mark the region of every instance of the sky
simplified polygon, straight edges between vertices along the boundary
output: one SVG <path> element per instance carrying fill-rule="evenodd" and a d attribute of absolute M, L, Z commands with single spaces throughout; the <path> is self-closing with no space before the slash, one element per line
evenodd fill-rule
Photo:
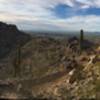
<path fill-rule="evenodd" d="M 20 30 L 28 30 L 51 31 L 78 31 L 81 29 L 83 29 L 87 31 L 99 31 L 100 33 L 100 0 L 0 0 L 0 20 L 9 24 L 16 24 Z"/>

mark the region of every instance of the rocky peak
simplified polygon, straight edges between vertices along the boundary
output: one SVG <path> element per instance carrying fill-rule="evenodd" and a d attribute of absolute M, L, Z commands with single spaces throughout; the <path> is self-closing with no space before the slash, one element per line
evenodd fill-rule
<path fill-rule="evenodd" d="M 0 30 L 6 30 L 6 29 L 10 31 L 13 30 L 19 31 L 18 30 L 17 28 L 16 25 L 8 24 L 1 22 L 0 23 Z"/>

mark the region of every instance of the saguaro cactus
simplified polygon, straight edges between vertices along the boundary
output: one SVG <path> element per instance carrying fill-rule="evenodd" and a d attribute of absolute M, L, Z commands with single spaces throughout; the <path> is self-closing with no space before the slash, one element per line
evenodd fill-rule
<path fill-rule="evenodd" d="M 20 69 L 21 59 L 21 49 L 20 45 L 18 45 L 16 53 L 16 56 L 14 60 L 14 75 L 16 78 L 18 74 L 19 77 L 20 73 Z"/>
<path fill-rule="evenodd" d="M 83 45 L 84 37 L 84 33 L 82 29 L 80 32 L 80 48 L 81 52 L 83 49 Z"/>

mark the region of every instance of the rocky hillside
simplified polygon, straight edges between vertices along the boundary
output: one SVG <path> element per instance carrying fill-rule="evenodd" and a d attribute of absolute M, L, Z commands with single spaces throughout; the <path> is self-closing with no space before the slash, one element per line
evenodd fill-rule
<path fill-rule="evenodd" d="M 0 92 L 0 97 L 5 98 L 25 98 L 32 99 L 36 98 L 38 100 L 84 100 L 93 99 L 95 100 L 97 98 L 100 91 L 100 54 L 100 45 L 90 45 L 90 41 L 87 42 L 89 43 L 86 47 L 88 48 L 84 49 L 80 54 L 79 43 L 79 39 L 75 37 L 73 37 L 67 40 L 58 40 L 50 38 L 40 37 L 32 37 L 34 38 L 25 45 L 20 48 L 21 54 L 20 53 L 21 58 L 21 62 L 17 70 L 17 75 L 15 78 L 14 74 L 16 67 L 14 58 L 16 57 L 16 50 L 9 54 L 9 56 L 5 59 L 3 59 L 0 63 L 0 79 L 2 79 L 0 82 L 0 87 L 1 85 Z M 4 86 L 4 88 L 1 87 Z"/>
<path fill-rule="evenodd" d="M 28 41 L 30 40 L 30 36 L 18 30 L 18 28 L 14 25 L 8 24 L 1 22 L 0 23 L 0 58 L 4 57 L 15 48 L 16 48 L 17 45 L 23 45 Z"/>

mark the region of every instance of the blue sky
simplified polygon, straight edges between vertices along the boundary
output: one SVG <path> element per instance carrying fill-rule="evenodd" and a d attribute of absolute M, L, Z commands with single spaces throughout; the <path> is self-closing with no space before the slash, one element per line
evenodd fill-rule
<path fill-rule="evenodd" d="M 15 24 L 17 25 L 19 29 L 26 30 L 44 30 L 61 31 L 78 31 L 81 29 L 83 29 L 87 31 L 100 31 L 100 0 L 0 0 L 0 21 L 3 21 L 8 23 Z"/>

